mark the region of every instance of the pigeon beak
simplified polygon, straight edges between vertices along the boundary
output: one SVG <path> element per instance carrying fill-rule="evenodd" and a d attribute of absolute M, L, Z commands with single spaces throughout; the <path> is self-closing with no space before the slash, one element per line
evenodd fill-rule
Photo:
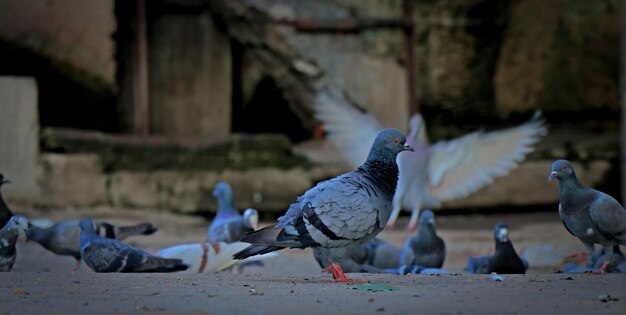
<path fill-rule="evenodd" d="M 549 178 L 549 182 L 550 181 L 557 177 L 557 173 L 556 171 L 552 171 L 550 174 L 548 180 Z"/>
<path fill-rule="evenodd" d="M 406 144 L 405 144 L 403 148 L 403 150 L 407 151 L 411 151 L 413 152 L 415 151 L 414 148 Z"/>

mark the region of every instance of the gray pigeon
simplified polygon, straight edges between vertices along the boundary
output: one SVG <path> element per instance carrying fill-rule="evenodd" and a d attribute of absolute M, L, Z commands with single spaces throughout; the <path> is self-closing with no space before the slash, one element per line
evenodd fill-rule
<path fill-rule="evenodd" d="M 9 221 L 10 219 L 13 215 L 12 213 L 5 202 L 1 193 L 0 191 L 0 228 L 4 227 Z M 3 174 L 0 173 L 0 188 L 5 184 L 10 182 L 9 180 L 5 178 Z"/>
<path fill-rule="evenodd" d="M 249 208 L 245 211 L 243 217 L 235 207 L 233 194 L 231 186 L 225 182 L 220 182 L 215 187 L 213 194 L 216 198 L 218 202 L 217 213 L 210 225 L 207 234 L 207 242 L 212 243 L 218 243 L 220 242 L 231 243 L 239 241 L 244 234 L 248 232 L 254 231 L 257 227 L 259 217 L 257 210 Z"/>
<path fill-rule="evenodd" d="M 594 244 L 599 244 L 604 248 L 606 260 L 598 272 L 604 273 L 609 264 L 614 264 L 613 249 L 615 245 L 626 244 L 626 210 L 612 197 L 604 193 L 581 184 L 577 178 L 573 166 L 567 160 L 558 160 L 553 163 L 549 179 L 557 178 L 559 182 L 559 214 L 566 229 L 583 242 L 587 250 L 586 255 L 591 255 L 594 250 Z"/>
<path fill-rule="evenodd" d="M 333 253 L 329 256 L 338 257 L 342 257 L 342 259 L 333 261 L 339 264 L 342 268 L 344 272 L 368 272 L 367 266 L 382 269 L 397 268 L 399 264 L 400 253 L 400 249 L 393 245 L 379 238 L 374 238 L 357 246 L 349 246 L 341 248 L 337 248 L 327 249 Z M 328 256 L 324 255 L 319 247 L 313 247 L 313 255 L 320 267 L 325 269 L 330 266 L 330 262 Z"/>
<path fill-rule="evenodd" d="M 431 144 L 427 135 L 425 122 L 421 115 L 416 112 L 409 120 L 409 131 L 407 137 L 407 144 L 413 147 L 416 151 L 398 156 L 399 178 L 393 206 L 393 211 L 388 222 L 388 226 L 393 226 L 402 208 L 412 211 L 408 229 L 412 230 L 417 226 L 419 210 L 439 208 L 443 202 L 463 198 L 492 183 L 495 178 L 507 175 L 514 168 L 532 151 L 535 143 L 546 133 L 546 128 L 538 111 L 530 121 L 515 127 L 492 132 L 477 131 L 449 141 L 441 141 Z M 353 106 L 339 93 L 330 89 L 322 89 L 316 96 L 316 117 L 322 122 L 330 140 L 338 147 L 345 158 L 351 165 L 356 166 L 366 157 L 373 138 L 382 128 L 381 124 L 372 116 L 359 110 Z"/>
<path fill-rule="evenodd" d="M 11 270 L 15 262 L 17 255 L 15 245 L 20 234 L 23 234 L 28 227 L 28 221 L 25 217 L 18 215 L 12 216 L 8 223 L 0 230 L 0 271 L 7 272 Z"/>
<path fill-rule="evenodd" d="M 528 263 L 522 258 L 520 258 L 514 248 L 512 243 L 508 237 L 508 225 L 501 223 L 499 223 L 494 226 L 495 251 L 493 255 L 489 256 L 483 256 L 475 258 L 470 256 L 465 270 L 479 274 L 489 274 L 493 272 L 500 274 L 524 274 L 528 268 Z"/>
<path fill-rule="evenodd" d="M 67 220 L 56 223 L 52 226 L 46 228 L 42 228 L 34 225 L 31 225 L 26 232 L 26 237 L 27 241 L 34 241 L 50 251 L 58 255 L 65 255 L 74 257 L 76 260 L 76 267 L 71 271 L 76 271 L 79 269 L 81 260 L 80 251 L 80 233 L 79 220 Z M 123 240 L 133 235 L 149 235 L 154 233 L 158 229 L 151 224 L 146 222 L 131 226 L 117 226 L 104 222 L 95 222 L 95 233 L 100 236 L 113 239 Z"/>
<path fill-rule="evenodd" d="M 400 257 L 400 266 L 419 266 L 425 268 L 441 268 L 444 262 L 446 254 L 445 242 L 436 234 L 435 224 L 435 220 L 433 212 L 429 210 L 423 210 L 420 215 L 418 231 L 416 235 L 406 240 L 403 246 Z"/>
<path fill-rule="evenodd" d="M 112 272 L 169 272 L 186 270 L 189 266 L 185 264 L 179 259 L 167 259 L 154 256 L 142 250 L 129 245 L 118 240 L 101 237 L 97 235 L 94 229 L 94 225 L 91 219 L 84 218 L 80 220 L 79 224 L 81 229 L 80 242 L 80 253 L 82 258 L 85 262 L 93 271 L 105 273 Z"/>
<path fill-rule="evenodd" d="M 332 179 L 319 183 L 299 197 L 279 220 L 277 225 L 246 234 L 241 241 L 254 244 L 236 254 L 233 258 L 240 259 L 287 248 L 319 247 L 322 255 L 328 256 L 335 281 L 353 282 L 346 278 L 341 269 L 334 261 L 343 257 L 334 257 L 329 249 L 358 245 L 376 236 L 384 227 L 391 212 L 391 205 L 397 182 L 398 172 L 396 158 L 399 152 L 413 149 L 405 144 L 406 138 L 396 129 L 385 129 L 376 136 L 365 163 L 356 169 Z"/>

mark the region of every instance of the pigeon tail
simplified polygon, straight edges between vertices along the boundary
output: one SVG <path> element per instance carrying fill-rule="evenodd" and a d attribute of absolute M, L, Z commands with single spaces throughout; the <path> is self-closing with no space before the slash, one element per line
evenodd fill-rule
<path fill-rule="evenodd" d="M 242 260 L 252 256 L 260 255 L 269 253 L 275 251 L 281 250 L 285 248 L 285 247 L 270 246 L 262 245 L 252 245 L 238 252 L 233 255 L 233 259 Z"/>
<path fill-rule="evenodd" d="M 159 260 L 157 264 L 162 264 L 162 266 L 145 270 L 144 272 L 171 272 L 182 271 L 187 270 L 190 266 L 186 264 L 180 259 L 169 259 L 157 257 L 149 257 L 147 261 L 154 260 Z M 131 272 L 137 272 L 136 270 Z"/>

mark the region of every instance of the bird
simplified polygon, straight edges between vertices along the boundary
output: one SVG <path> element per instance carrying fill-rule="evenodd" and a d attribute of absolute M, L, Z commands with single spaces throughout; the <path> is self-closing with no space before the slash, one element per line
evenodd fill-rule
<path fill-rule="evenodd" d="M 446 251 L 445 242 L 437 235 L 435 227 L 435 220 L 434 213 L 429 210 L 423 210 L 420 214 L 418 231 L 414 236 L 407 239 L 403 245 L 400 256 L 400 266 L 419 266 L 423 268 L 442 268 L 445 259 Z"/>
<path fill-rule="evenodd" d="M 376 236 L 384 227 L 390 215 L 392 198 L 396 187 L 398 172 L 396 157 L 400 152 L 413 150 L 406 142 L 405 136 L 396 129 L 384 129 L 376 137 L 365 162 L 356 169 L 329 180 L 321 182 L 307 191 L 292 204 L 276 225 L 247 233 L 240 241 L 253 244 L 234 255 L 235 260 L 288 248 L 296 248 L 319 247 L 322 254 L 328 256 L 330 263 L 328 271 L 332 272 L 335 282 L 355 282 L 346 277 L 340 265 L 333 262 L 336 257 L 327 249 L 356 246 Z"/>
<path fill-rule="evenodd" d="M 11 271 L 16 259 L 17 254 L 15 245 L 19 235 L 23 234 L 28 227 L 29 222 L 24 216 L 18 215 L 14 215 L 0 231 L 0 271 L 5 272 Z"/>
<path fill-rule="evenodd" d="M 583 267 L 578 266 L 575 262 L 566 260 L 561 271 L 559 272 L 578 273 L 598 273 L 600 268 L 603 266 L 606 258 L 604 248 L 600 248 L 599 250 L 595 251 L 595 253 L 589 257 L 588 264 Z M 626 259 L 621 251 L 619 246 L 614 246 L 613 255 L 616 264 L 609 265 L 605 271 L 605 272 L 610 273 L 626 273 Z"/>
<path fill-rule="evenodd" d="M 58 255 L 73 256 L 76 260 L 76 265 L 71 271 L 78 271 L 81 263 L 80 244 L 80 231 L 79 220 L 64 220 L 46 228 L 39 227 L 33 224 L 26 230 L 26 240 L 36 242 L 48 250 Z M 95 222 L 95 234 L 103 237 L 120 240 L 123 240 L 133 235 L 150 235 L 159 230 L 150 223 L 146 222 L 130 226 L 116 226 L 106 222 Z"/>
<path fill-rule="evenodd" d="M 342 258 L 335 261 L 342 267 L 343 271 L 347 273 L 354 272 L 368 272 L 365 266 L 369 266 L 381 269 L 397 268 L 399 264 L 400 253 L 400 249 L 388 242 L 378 238 L 373 238 L 355 247 L 348 247 L 348 251 L 344 248 L 333 248 L 328 250 L 332 252 L 331 256 Z M 324 269 L 328 268 L 330 265 L 328 258 L 319 248 L 313 247 L 313 255 L 320 267 Z M 343 249 L 345 252 L 341 252 Z"/>
<path fill-rule="evenodd" d="M 565 258 L 590 256 L 594 251 L 594 244 L 600 244 L 604 249 L 606 259 L 597 272 L 604 273 L 609 264 L 614 264 L 613 250 L 615 246 L 626 244 L 626 211 L 620 203 L 612 197 L 602 192 L 586 186 L 579 182 L 572 164 L 566 160 L 557 160 L 552 165 L 549 180 L 556 178 L 558 182 L 559 198 L 559 215 L 567 231 L 579 239 L 584 245 L 587 251 L 570 254 Z"/>
<path fill-rule="evenodd" d="M 80 238 L 80 254 L 86 265 L 94 271 L 99 273 L 122 272 L 170 272 L 186 270 L 189 266 L 183 263 L 182 259 L 171 259 L 156 257 L 143 250 L 129 245 L 119 240 L 101 237 L 96 234 L 92 220 L 88 218 L 82 218 L 79 223 L 81 231 Z"/>
<path fill-rule="evenodd" d="M 215 187 L 213 193 L 218 202 L 217 212 L 215 217 L 208 228 L 206 241 L 210 243 L 217 243 L 221 242 L 230 243 L 239 241 L 245 233 L 256 230 L 259 218 L 258 211 L 251 208 L 245 209 L 243 217 L 235 207 L 234 202 L 234 198 L 231 186 L 225 182 L 219 182 Z"/>
<path fill-rule="evenodd" d="M 4 227 L 9 221 L 13 214 L 5 202 L 1 193 L 0 191 L 0 228 Z M 4 177 L 4 175 L 0 173 L 0 189 L 3 184 L 12 183 L 8 179 Z"/>
<path fill-rule="evenodd" d="M 184 272 L 189 273 L 209 273 L 222 271 L 233 267 L 245 265 L 249 266 L 252 263 L 260 263 L 267 258 L 276 256 L 276 254 L 272 253 L 251 257 L 244 260 L 234 260 L 232 257 L 235 253 L 249 246 L 249 243 L 237 242 L 228 243 L 222 242 L 216 243 L 201 243 L 181 244 L 162 249 L 154 255 L 164 258 L 174 258 L 181 259 L 191 267 Z"/>
<path fill-rule="evenodd" d="M 512 243 L 508 237 L 508 226 L 503 223 L 499 223 L 494 226 L 495 251 L 493 255 L 476 257 L 476 258 L 469 256 L 465 270 L 473 273 L 482 274 L 489 274 L 494 272 L 500 274 L 524 274 L 528 268 L 528 263 L 522 258 L 520 258 L 514 248 Z"/>
<path fill-rule="evenodd" d="M 491 132 L 478 131 L 447 141 L 441 141 L 431 144 L 428 138 L 424 119 L 418 112 L 410 117 L 407 142 L 415 151 L 398 156 L 399 180 L 393 202 L 393 211 L 388 222 L 388 227 L 393 227 L 401 209 L 410 209 L 412 213 L 409 222 L 408 229 L 412 231 L 417 227 L 419 211 L 426 208 L 437 209 L 444 202 L 465 197 L 492 183 L 495 178 L 507 175 L 514 168 L 532 151 L 534 146 L 547 131 L 540 112 L 536 112 L 530 121 L 515 127 Z M 337 146 L 344 157 L 352 166 L 358 165 L 365 157 L 375 135 L 383 128 L 375 118 L 351 105 L 345 97 L 331 88 L 321 89 L 316 93 L 314 106 L 316 118 L 323 123 L 328 139 Z"/>

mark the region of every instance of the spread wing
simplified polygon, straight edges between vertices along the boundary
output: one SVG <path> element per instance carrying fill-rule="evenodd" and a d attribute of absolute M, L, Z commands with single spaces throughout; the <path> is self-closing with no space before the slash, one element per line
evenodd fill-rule
<path fill-rule="evenodd" d="M 539 141 L 540 137 L 546 134 L 547 130 L 542 120 L 540 112 L 536 112 L 530 121 L 519 126 L 494 132 L 475 132 L 453 140 L 436 143 L 432 148 L 432 152 L 427 167 L 427 171 L 432 192 L 435 197 L 441 201 L 451 200 L 464 197 L 493 182 L 496 177 L 503 176 L 518 165 L 533 149 L 533 145 Z"/>
<path fill-rule="evenodd" d="M 323 89 L 318 92 L 316 96 L 315 103 L 316 118 L 324 124 L 324 128 L 327 133 L 328 138 L 334 143 L 351 166 L 357 167 L 363 163 L 366 159 L 373 142 L 377 135 L 383 128 L 373 117 L 364 112 L 360 111 L 349 103 L 342 95 L 337 92 L 327 89 Z"/>

